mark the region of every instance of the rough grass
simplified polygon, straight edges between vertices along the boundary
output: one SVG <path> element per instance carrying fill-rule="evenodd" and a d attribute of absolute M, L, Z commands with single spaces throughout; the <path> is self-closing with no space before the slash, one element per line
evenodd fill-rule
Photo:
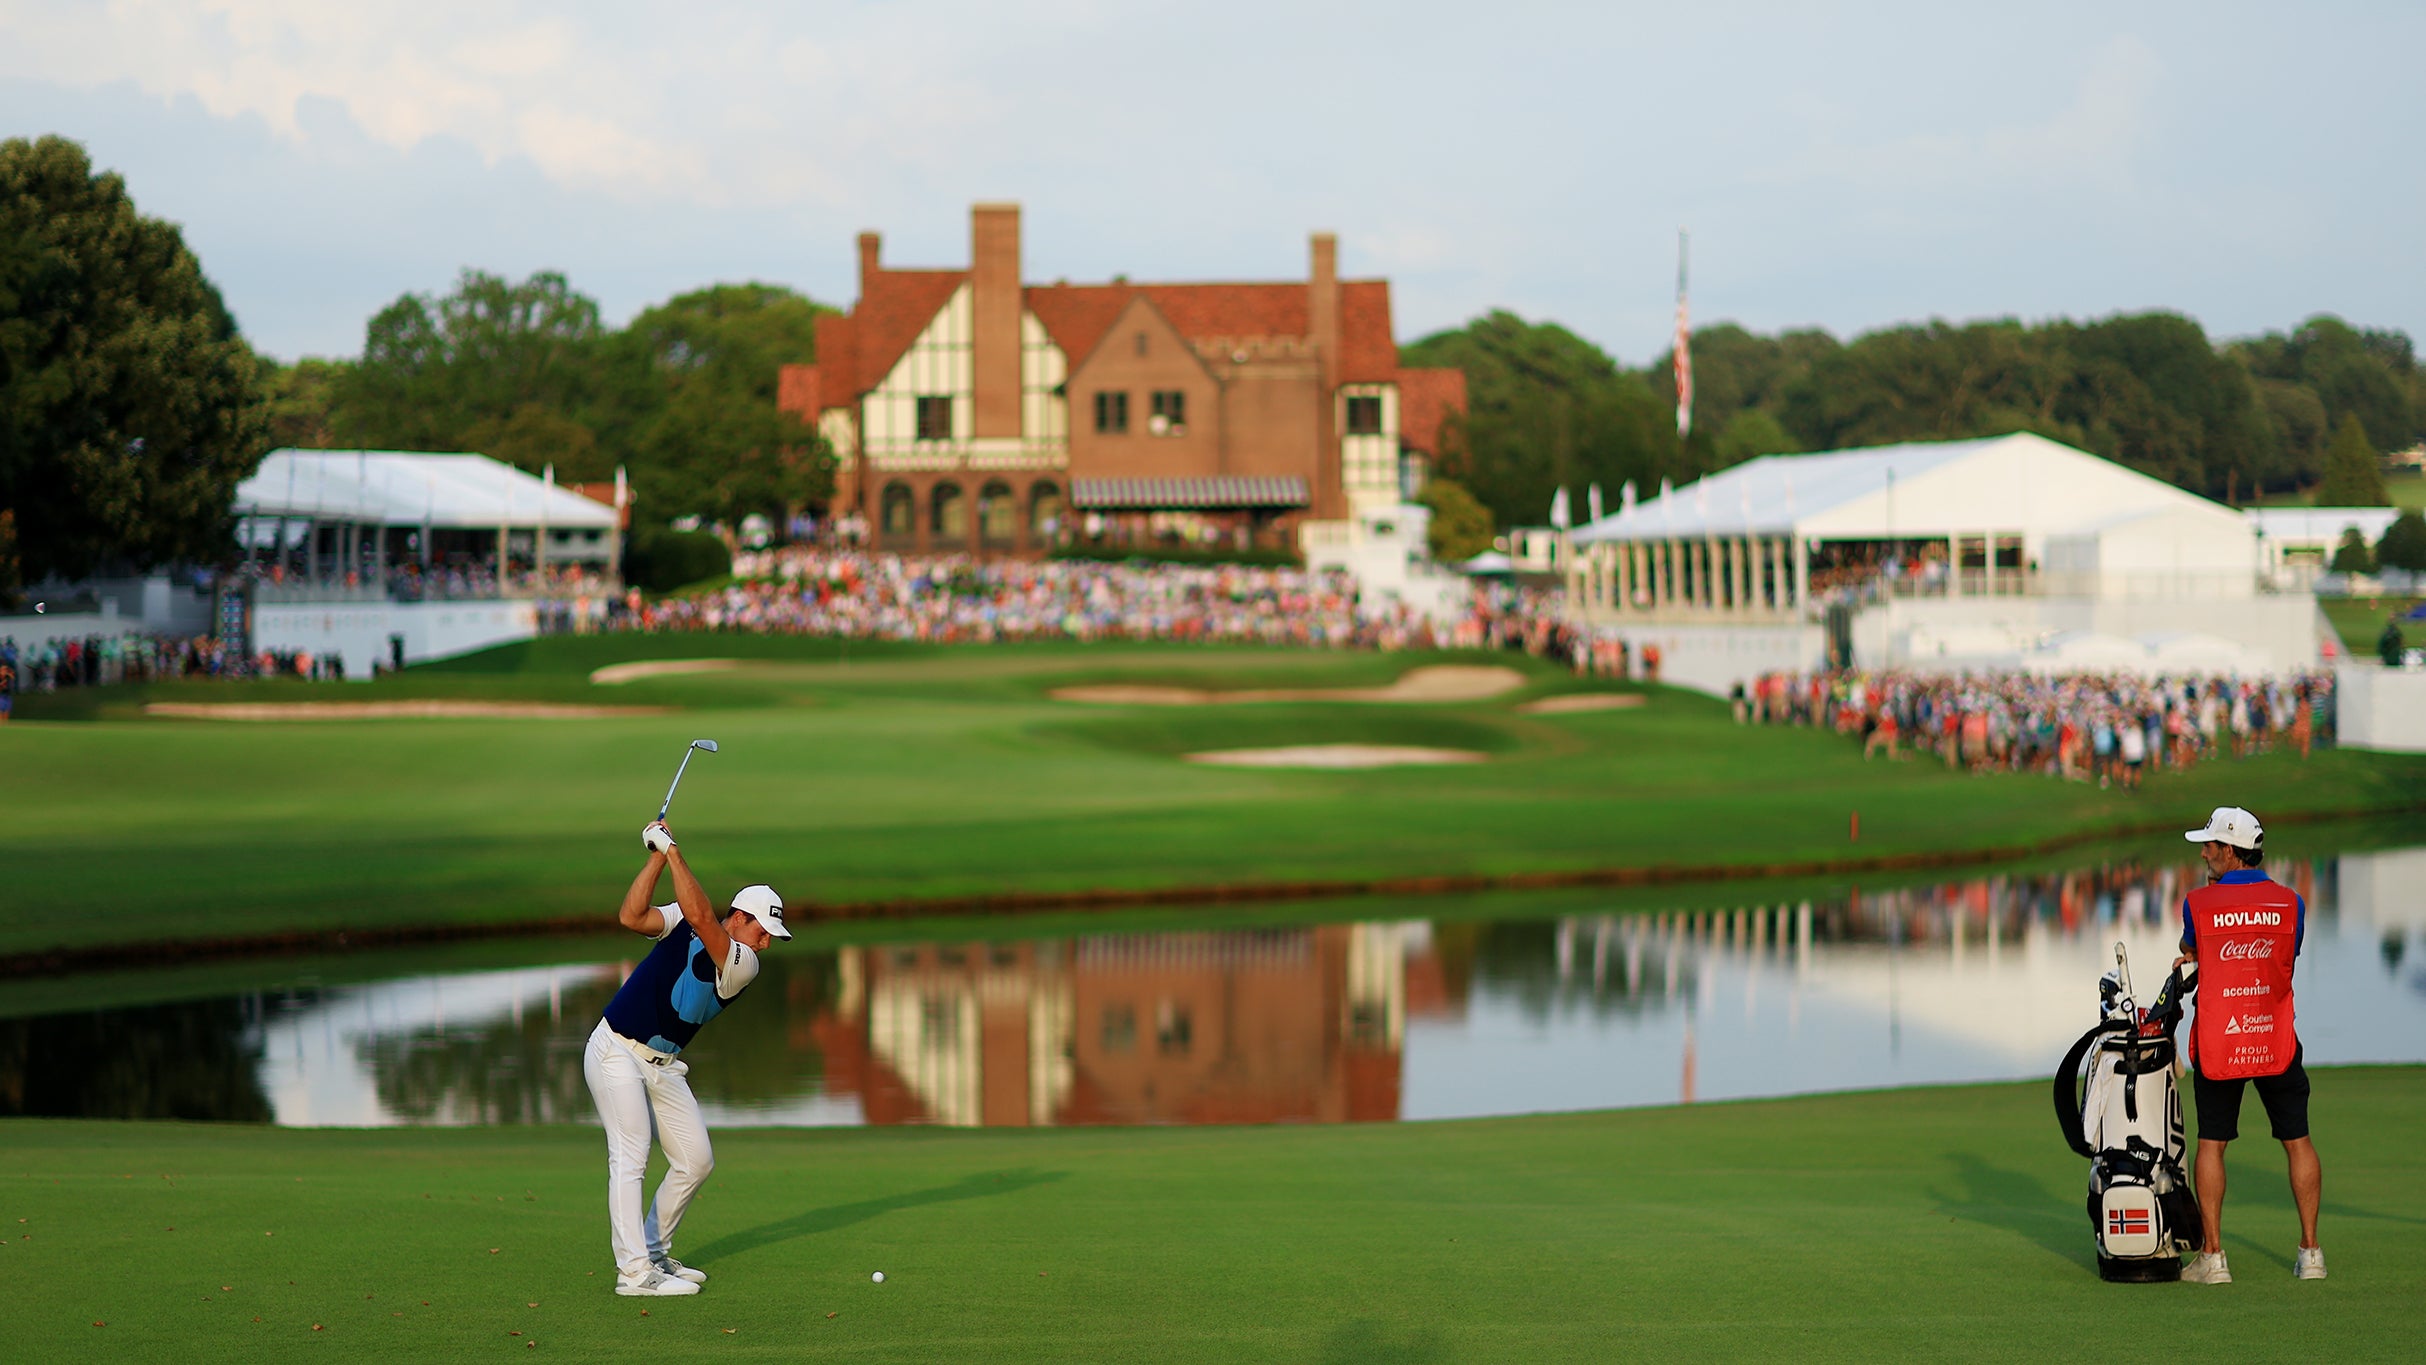
<path fill-rule="evenodd" d="M 713 1276 L 699 1298 L 636 1302 L 610 1293 L 597 1133 L 578 1129 L 323 1131 L 19 1121 L 0 1124 L 0 1246 L 13 1354 L 42 1361 L 537 1358 L 1218 1361 L 2051 1360 L 2126 1341 L 2168 1356 L 2239 1361 L 2414 1360 L 2416 1287 L 2426 1266 L 2426 1176 L 2413 1137 L 2426 1122 L 2426 1068 L 2319 1070 L 2313 1117 L 2327 1177 L 2321 1230 L 2332 1278 L 2301 1284 L 2289 1276 L 2296 1231 L 2276 1145 L 2258 1138 L 2235 1144 L 2226 1228 L 2234 1285 L 2108 1286 L 2095 1277 L 2081 1194 L 2086 1168 L 2058 1140 L 2042 1084 L 1970 1087 L 1551 1117 L 1333 1128 L 937 1132 L 752 1130 L 717 1134 L 718 1166 L 675 1248 Z"/>
<path fill-rule="evenodd" d="M 1863 762 L 1855 742 L 1813 730 L 1739 728 L 1713 700 L 1661 689 L 1640 709 L 1559 716 L 1520 716 L 1518 701 L 1574 682 L 1515 655 L 1534 685 L 1486 703 L 1417 706 L 1303 702 L 1190 710 L 1066 705 L 1044 695 L 1063 680 L 1191 670 L 1199 684 L 1242 676 L 1316 686 L 1368 683 L 1442 656 L 1115 647 L 883 648 L 843 663 L 836 643 L 677 635 L 548 640 L 507 651 L 520 665 L 490 659 L 368 686 L 275 686 L 242 695 L 367 698 L 391 688 L 455 688 L 453 695 L 672 704 L 681 714 L 591 720 L 417 720 L 258 725 L 150 720 L 11 724 L 0 741 L 10 805 L 0 953 L 96 943 L 606 916 L 636 864 L 634 844 L 688 738 L 717 737 L 724 751 L 693 763 L 672 822 L 711 888 L 763 879 L 798 903 L 1629 867 L 1748 868 L 1816 859 L 1980 851 L 2183 824 L 2216 804 L 2249 804 L 2275 825 L 2284 857 L 2299 853 L 2291 816 L 2416 809 L 2426 802 L 2426 758 L 2322 750 L 2305 764 L 2287 753 L 2158 776 L 2138 795 L 2036 777 L 1951 774 L 1933 760 Z M 1376 727 L 1408 727 L 1385 740 L 1488 748 L 1494 762 L 1456 768 L 1313 772 L 1201 768 L 1172 758 L 1189 748 L 1378 737 Z M 609 661 L 682 655 L 761 657 L 763 668 L 593 688 L 588 671 Z"/>

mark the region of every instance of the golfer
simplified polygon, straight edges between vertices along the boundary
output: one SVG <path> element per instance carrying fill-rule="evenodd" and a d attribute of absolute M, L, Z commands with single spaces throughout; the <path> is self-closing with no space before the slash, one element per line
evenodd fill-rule
<path fill-rule="evenodd" d="M 681 1050 L 756 978 L 759 952 L 773 940 L 793 937 L 782 921 L 781 898 L 766 884 L 747 886 L 733 898 L 729 915 L 720 922 L 663 821 L 642 832 L 648 859 L 622 900 L 619 922 L 657 941 L 609 1003 L 587 1046 L 584 1073 L 604 1124 L 609 1156 L 608 1212 L 619 1296 L 696 1295 L 707 1275 L 672 1258 L 671 1241 L 688 1205 L 714 1166 L 712 1152 L 700 1107 L 690 1089 Z M 643 1219 L 643 1184 L 653 1130 L 669 1166 Z M 650 903 L 661 872 L 671 867 L 677 900 L 661 907 Z"/>
<path fill-rule="evenodd" d="M 2308 1131 L 2310 1087 L 2294 1027 L 2293 970 L 2304 934 L 2304 901 L 2262 872 L 2263 831 L 2256 817 L 2243 808 L 2215 808 L 2207 825 L 2184 836 L 2199 845 L 2212 882 L 2190 893 L 2184 904 L 2183 950 L 2175 965 L 2198 963 L 2191 1048 L 2198 1129 L 2195 1182 L 2202 1220 L 2203 1251 L 2181 1271 L 2184 1281 L 2222 1285 L 2232 1279 L 2221 1241 L 2221 1216 L 2226 1190 L 2225 1148 L 2236 1136 L 2245 1088 L 2253 1081 L 2275 1137 L 2285 1148 L 2301 1233 L 2293 1274 L 2302 1280 L 2326 1278 L 2317 1232 L 2322 1170 Z"/>

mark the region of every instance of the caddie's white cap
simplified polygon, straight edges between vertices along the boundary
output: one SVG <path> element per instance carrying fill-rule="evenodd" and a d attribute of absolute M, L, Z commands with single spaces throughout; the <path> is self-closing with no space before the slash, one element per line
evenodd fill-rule
<path fill-rule="evenodd" d="M 755 884 L 737 892 L 731 903 L 730 909 L 749 914 L 759 922 L 774 939 L 788 940 L 794 937 L 782 918 L 783 901 L 779 894 L 766 884 Z"/>
<path fill-rule="evenodd" d="M 2193 843 L 2221 842 L 2243 850 L 2254 850 L 2262 845 L 2263 831 L 2258 819 L 2246 809 L 2220 806 L 2213 811 L 2205 828 L 2186 832 L 2185 838 Z"/>

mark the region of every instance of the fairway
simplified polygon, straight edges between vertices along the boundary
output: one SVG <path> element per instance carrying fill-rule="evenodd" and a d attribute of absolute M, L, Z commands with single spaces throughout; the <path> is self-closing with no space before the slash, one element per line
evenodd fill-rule
<path fill-rule="evenodd" d="M 1546 696 L 1595 689 L 1551 665 L 1514 654 L 1369 654 L 1211 647 L 1042 645 L 949 648 L 705 634 L 550 638 L 365 685 L 187 684 L 37 696 L 0 736 L 0 768 L 11 791 L 40 794 L 13 809 L 0 951 L 604 917 L 636 861 L 636 839 L 688 738 L 715 737 L 723 751 L 692 765 L 672 820 L 711 888 L 764 879 L 809 919 L 817 906 L 1052 894 L 1639 869 L 1664 879 L 1822 862 L 2015 853 L 2052 842 L 2181 827 L 2215 804 L 2249 804 L 2286 832 L 2305 816 L 2426 808 L 2426 758 L 2325 750 L 2306 763 L 2285 752 L 2158 775 L 2137 795 L 2034 776 L 1953 774 L 1933 760 L 1863 762 L 1857 742 L 1817 730 L 1736 726 L 1722 703 L 1675 689 L 1651 689 L 1642 706 L 1548 714 L 1523 709 Z M 1445 703 L 1295 701 L 1199 707 L 1082 704 L 1052 699 L 1054 687 L 1111 683 L 1209 689 L 1385 686 L 1417 666 L 1445 663 L 1519 668 L 1527 685 L 1488 700 Z M 144 717 L 145 703 L 408 700 L 666 708 L 665 713 L 584 718 L 322 720 L 288 725 Z M 1184 761 L 1201 750 L 1348 744 L 1453 749 L 1488 759 L 1449 767 L 1313 770 L 1227 768 Z M 619 662 L 682 657 L 743 659 L 745 667 L 596 685 L 591 672 Z"/>
<path fill-rule="evenodd" d="M 2087 1167 L 2061 1145 L 2040 1083 L 1486 1121 L 1351 1127 L 949 1133 L 752 1130 L 717 1134 L 719 1163 L 675 1250 L 713 1274 L 705 1295 L 678 1301 L 616 1298 L 606 1259 L 600 1135 L 589 1129 L 330 1131 L 18 1121 L 0 1125 L 0 1225 L 14 1350 L 41 1361 L 510 1358 L 1308 1361 L 1896 1359 L 1967 1361 L 2070 1359 L 2090 1340 L 2139 1342 L 2166 1355 L 2246 1361 L 2415 1359 L 2415 1294 L 2426 1262 L 2426 1177 L 2414 1155 L 2426 1114 L 2426 1068 L 2353 1068 L 2317 1072 L 2314 1122 L 2327 1176 L 2321 1230 L 2332 1278 L 2299 1284 L 2288 1273 L 2297 1232 L 2274 1143 L 2236 1143 L 2226 1230 L 2236 1284 L 2123 1287 L 2097 1281 L 2080 1198 Z"/>

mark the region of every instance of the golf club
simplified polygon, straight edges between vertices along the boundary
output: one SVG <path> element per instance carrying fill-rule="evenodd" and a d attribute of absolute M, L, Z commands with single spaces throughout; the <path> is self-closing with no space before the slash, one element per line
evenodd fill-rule
<path fill-rule="evenodd" d="M 714 753 L 718 751 L 718 743 L 711 739 L 695 739 L 687 746 L 673 782 L 670 786 L 657 818 L 660 823 L 664 820 L 692 752 L 698 750 Z"/>

